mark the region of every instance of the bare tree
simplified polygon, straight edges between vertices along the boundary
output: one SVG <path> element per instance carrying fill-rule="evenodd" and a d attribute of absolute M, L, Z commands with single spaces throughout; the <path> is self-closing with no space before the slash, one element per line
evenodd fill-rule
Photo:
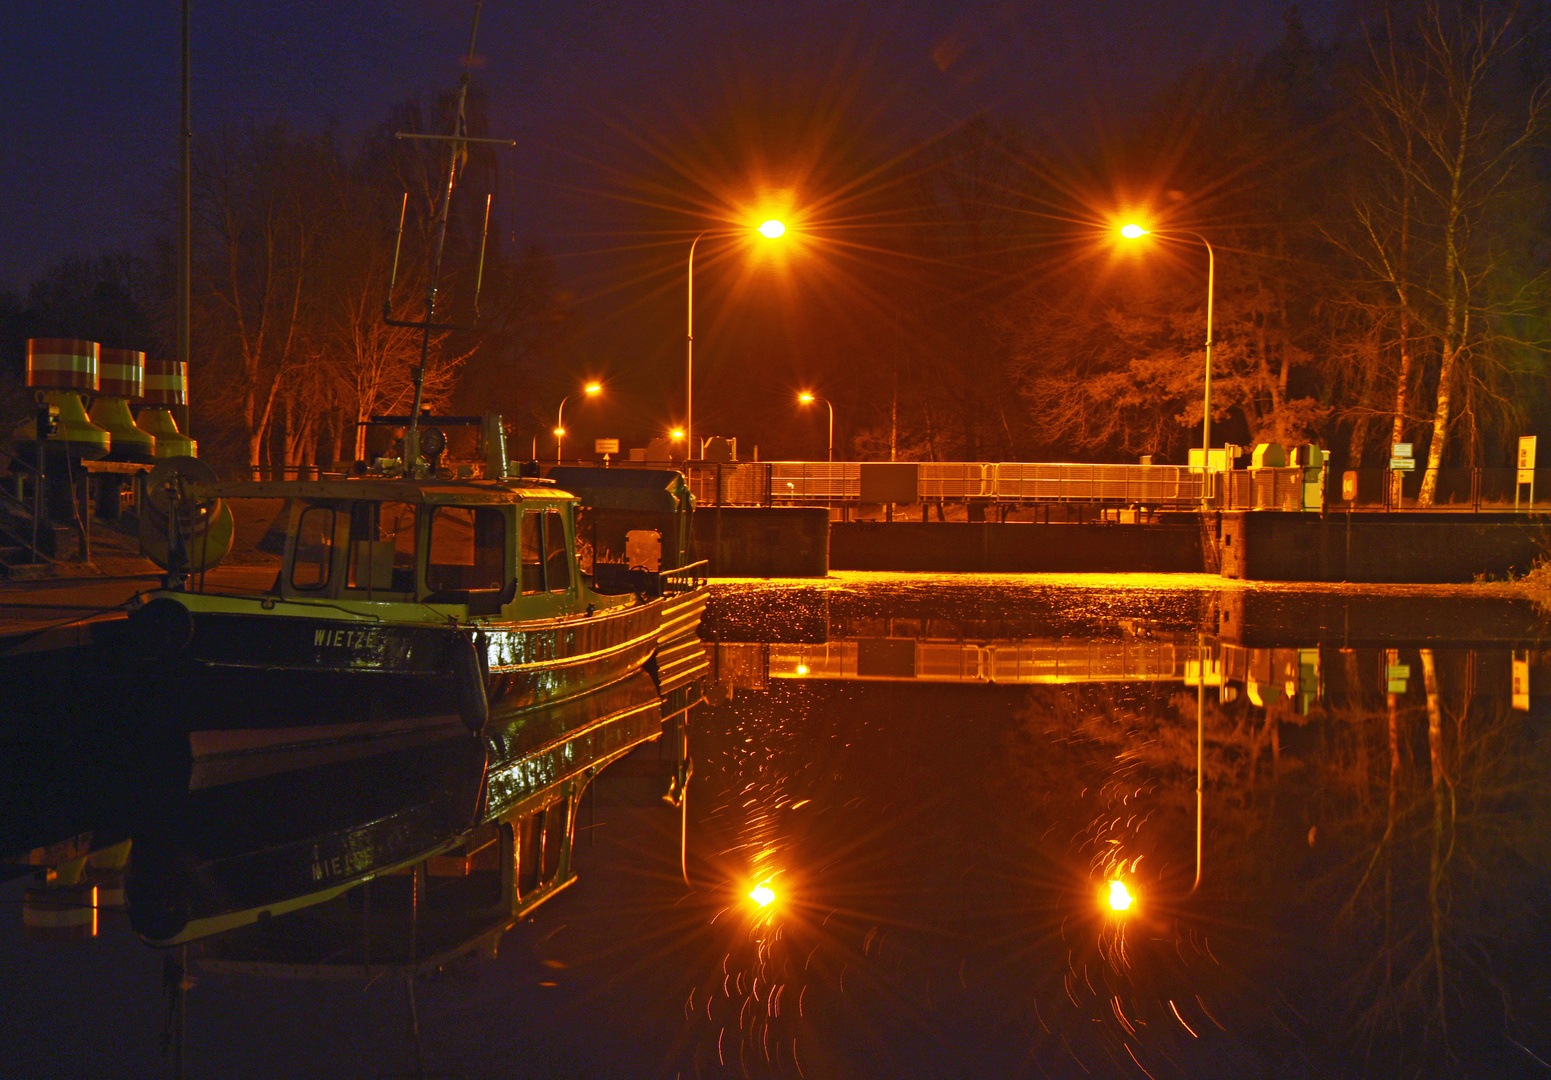
<path fill-rule="evenodd" d="M 339 161 L 329 135 L 298 135 L 276 126 L 250 129 L 240 137 L 227 139 L 199 170 L 197 198 L 201 229 L 194 290 L 198 336 L 196 375 L 207 398 L 237 417 L 245 435 L 247 464 L 260 465 L 279 396 L 292 369 L 316 351 L 318 255 L 333 219 L 331 203 Z"/>
<path fill-rule="evenodd" d="M 1405 21 L 1391 11 L 1367 41 L 1366 70 L 1357 87 L 1356 135 L 1368 153 L 1358 165 L 1352 204 L 1355 233 L 1340 238 L 1343 248 L 1356 260 L 1374 291 L 1373 315 L 1394 337 L 1392 441 L 1401 441 L 1413 414 L 1430 434 L 1419 503 L 1430 506 L 1458 413 L 1458 396 L 1467 386 L 1472 400 L 1510 415 L 1514 406 L 1500 376 L 1505 369 L 1506 318 L 1525 309 L 1539 283 L 1509 273 L 1511 229 L 1504 219 L 1520 196 L 1530 152 L 1542 131 L 1547 98 L 1543 82 L 1522 93 L 1514 83 L 1523 27 L 1518 8 L 1426 1 Z M 1432 409 L 1423 412 L 1412 402 L 1423 385 L 1436 385 Z"/>

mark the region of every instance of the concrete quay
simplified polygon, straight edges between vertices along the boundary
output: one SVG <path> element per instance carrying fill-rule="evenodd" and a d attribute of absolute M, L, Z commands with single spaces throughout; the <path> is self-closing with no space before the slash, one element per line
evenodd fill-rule
<path fill-rule="evenodd" d="M 824 507 L 725 507 L 700 510 L 695 519 L 696 558 L 708 558 L 712 576 L 819 577 L 831 570 L 968 573 L 1220 573 L 1227 578 L 1255 581 L 1437 584 L 1521 576 L 1551 552 L 1551 516 L 1527 513 L 1238 511 L 1158 514 L 1146 523 L 993 521 L 833 521 Z"/>

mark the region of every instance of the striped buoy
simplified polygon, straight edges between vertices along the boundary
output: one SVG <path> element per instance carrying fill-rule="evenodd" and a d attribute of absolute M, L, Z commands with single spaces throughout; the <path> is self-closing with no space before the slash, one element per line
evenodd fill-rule
<path fill-rule="evenodd" d="M 145 359 L 143 398 L 146 404 L 164 406 L 186 406 L 188 397 L 187 368 L 181 361 L 153 358 Z"/>
<path fill-rule="evenodd" d="M 145 354 L 137 350 L 103 347 L 100 351 L 99 376 L 99 390 L 89 413 L 90 421 L 110 433 L 112 440 L 109 458 L 123 461 L 149 461 L 154 459 L 155 440 L 152 435 L 137 427 L 129 409 L 129 399 L 139 397 L 143 390 Z"/>
<path fill-rule="evenodd" d="M 141 398 L 144 388 L 146 360 L 144 351 L 109 347 L 101 347 L 99 355 L 98 394 L 128 399 Z"/>
<path fill-rule="evenodd" d="M 98 388 L 100 346 L 96 342 L 73 339 L 29 339 L 27 346 L 27 383 L 28 387 L 95 392 Z"/>

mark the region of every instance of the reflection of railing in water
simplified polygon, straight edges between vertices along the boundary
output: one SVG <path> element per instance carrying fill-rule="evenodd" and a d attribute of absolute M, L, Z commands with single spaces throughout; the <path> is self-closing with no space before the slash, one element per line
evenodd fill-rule
<path fill-rule="evenodd" d="M 1251 703 L 1266 704 L 1285 695 L 1304 709 L 1322 693 L 1319 648 L 1246 648 L 1209 639 L 1202 645 L 1194 641 L 1090 640 L 955 641 L 905 638 L 859 638 L 811 644 L 716 644 L 718 679 L 725 684 L 763 690 L 774 679 L 905 681 L 1009 685 L 1148 682 L 1175 682 L 1192 687 L 1201 685 L 1205 650 L 1205 686 L 1218 688 L 1223 701 L 1233 700 L 1242 687 Z"/>

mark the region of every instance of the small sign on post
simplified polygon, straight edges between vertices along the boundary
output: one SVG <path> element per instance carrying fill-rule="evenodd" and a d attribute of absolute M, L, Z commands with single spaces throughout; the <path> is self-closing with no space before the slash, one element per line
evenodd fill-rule
<path fill-rule="evenodd" d="M 1527 505 L 1534 506 L 1534 481 L 1537 452 L 1537 436 L 1521 436 L 1518 441 L 1518 450 L 1516 468 L 1515 499 L 1515 510 L 1519 508 L 1522 494 Z"/>
<path fill-rule="evenodd" d="M 595 440 L 595 454 L 604 455 L 619 453 L 620 442 L 618 438 L 599 438 Z"/>
<path fill-rule="evenodd" d="M 1389 467 L 1391 471 L 1400 472 L 1414 471 L 1415 463 L 1413 455 L 1413 443 L 1393 443 Z"/>

